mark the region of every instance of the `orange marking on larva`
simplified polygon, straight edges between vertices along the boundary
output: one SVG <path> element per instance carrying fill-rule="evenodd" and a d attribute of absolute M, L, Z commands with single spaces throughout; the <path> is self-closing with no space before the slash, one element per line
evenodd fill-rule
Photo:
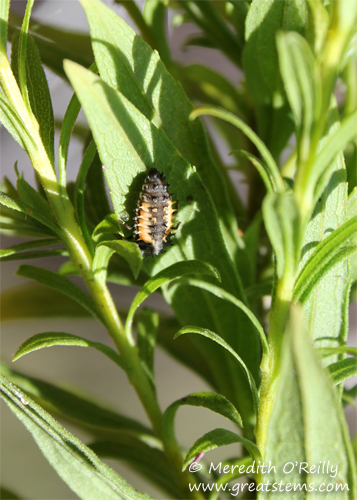
<path fill-rule="evenodd" d="M 136 212 L 135 234 L 137 238 L 138 244 L 144 256 L 155 256 L 162 252 L 164 248 L 170 241 L 170 234 L 172 230 L 175 209 L 173 209 L 173 202 L 170 195 L 166 181 L 163 175 L 153 168 L 150 171 L 144 183 L 137 207 Z"/>

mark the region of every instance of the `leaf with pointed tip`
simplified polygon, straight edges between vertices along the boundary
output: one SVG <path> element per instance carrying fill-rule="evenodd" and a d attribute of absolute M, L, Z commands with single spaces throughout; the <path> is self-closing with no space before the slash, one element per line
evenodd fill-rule
<path fill-rule="evenodd" d="M 78 336 L 61 332 L 47 332 L 34 335 L 28 339 L 18 348 L 13 357 L 14 362 L 24 355 L 36 350 L 54 346 L 70 346 L 91 347 L 96 349 L 101 352 L 123 369 L 125 370 L 125 363 L 122 357 L 117 354 L 113 349 L 103 344 L 97 342 L 93 342 Z"/>
<path fill-rule="evenodd" d="M 127 332 L 130 333 L 134 315 L 136 310 L 145 299 L 166 283 L 185 275 L 192 274 L 204 274 L 212 276 L 220 280 L 220 276 L 217 270 L 207 262 L 193 260 L 189 261 L 178 262 L 163 270 L 146 282 L 144 286 L 136 296 L 130 307 L 127 318 L 127 322 L 125 327 Z"/>
<path fill-rule="evenodd" d="M 27 216 L 29 216 L 36 220 L 45 226 L 56 234 L 61 238 L 62 233 L 59 227 L 50 219 L 45 216 L 43 216 L 41 212 L 39 212 L 20 200 L 12 197 L 4 193 L 0 192 L 0 204 L 14 211 L 18 211 Z"/>
<path fill-rule="evenodd" d="M 48 238 L 46 239 L 42 239 L 33 241 L 10 246 L 6 248 L 0 249 L 0 259 L 22 252 L 33 249 L 56 244 L 60 242 L 60 240 L 53 238 Z"/>
<path fill-rule="evenodd" d="M 228 430 L 219 428 L 207 433 L 195 442 L 187 453 L 184 459 L 183 469 L 184 471 L 199 453 L 206 452 L 219 447 L 237 443 L 241 443 L 247 450 L 252 458 L 257 463 L 262 460 L 262 458 L 258 448 L 253 442 L 244 438 L 243 437 Z"/>
<path fill-rule="evenodd" d="M 41 60 L 34 39 L 29 35 L 27 36 L 26 59 L 26 72 L 27 88 L 29 95 L 29 99 L 32 111 L 36 118 L 39 125 L 39 130 L 41 138 L 51 164 L 54 165 L 54 118 L 51 97 L 46 77 L 41 64 Z M 19 72 L 18 50 L 20 35 L 16 30 L 12 40 L 12 50 L 11 65 L 15 77 L 19 80 Z"/>
<path fill-rule="evenodd" d="M 208 291 L 214 295 L 233 304 L 244 312 L 250 320 L 255 327 L 258 333 L 261 342 L 263 354 L 268 356 L 269 352 L 268 344 L 263 328 L 255 316 L 248 307 L 235 297 L 227 292 L 223 289 L 217 286 L 207 282 L 195 279 L 187 278 L 183 278 L 189 285 L 197 287 Z"/>
<path fill-rule="evenodd" d="M 119 234 L 124 237 L 124 233 L 122 227 L 118 221 L 117 217 L 114 213 L 110 213 L 98 224 L 93 232 L 92 236 L 95 240 L 99 236 L 103 234 L 115 234 L 113 235 Z"/>
<path fill-rule="evenodd" d="M 176 338 L 184 334 L 191 333 L 195 333 L 201 335 L 210 339 L 220 345 L 234 356 L 239 363 L 245 374 L 249 382 L 253 398 L 255 409 L 257 412 L 259 400 L 258 394 L 255 382 L 250 372 L 241 358 L 220 336 L 213 332 L 209 330 L 200 327 L 192 326 L 186 326 L 178 331 L 173 338 Z"/>
<path fill-rule="evenodd" d="M 186 405 L 206 408 L 227 418 L 242 428 L 243 424 L 241 417 L 236 409 L 224 396 L 209 392 L 200 392 L 191 394 L 172 403 L 164 412 L 162 424 L 162 434 L 165 442 L 170 449 L 171 443 L 175 447 L 176 442 L 175 437 L 174 422 L 176 413 L 180 406 Z"/>

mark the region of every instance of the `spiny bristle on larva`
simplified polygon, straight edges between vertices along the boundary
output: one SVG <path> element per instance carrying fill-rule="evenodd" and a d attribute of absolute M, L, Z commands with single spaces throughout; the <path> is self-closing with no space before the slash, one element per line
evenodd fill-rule
<path fill-rule="evenodd" d="M 177 210 L 172 207 L 177 201 L 172 201 L 171 196 L 168 190 L 168 184 L 162 174 L 155 169 L 151 169 L 143 185 L 142 191 L 135 211 L 136 215 L 134 219 L 135 223 L 135 235 L 139 246 L 144 256 L 152 256 L 160 254 L 170 242 L 173 226 L 174 214 Z"/>

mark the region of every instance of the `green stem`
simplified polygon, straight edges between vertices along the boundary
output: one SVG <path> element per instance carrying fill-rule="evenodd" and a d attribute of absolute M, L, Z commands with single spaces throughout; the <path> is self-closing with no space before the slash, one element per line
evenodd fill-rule
<path fill-rule="evenodd" d="M 130 344 L 126 337 L 125 332 L 112 297 L 105 283 L 93 271 L 93 259 L 90 251 L 76 220 L 73 206 L 64 187 L 59 184 L 52 166 L 42 143 L 37 122 L 33 120 L 26 107 L 6 57 L 0 57 L 0 81 L 5 93 L 17 111 L 37 147 L 29 152 L 30 158 L 44 188 L 49 201 L 63 233 L 66 246 L 71 260 L 77 267 L 92 297 L 109 333 L 125 362 L 126 371 L 130 382 L 136 391 L 157 436 L 161 439 L 162 415 L 155 392 L 141 362 L 137 347 Z M 203 498 L 200 492 L 190 492 L 188 488 L 188 482 L 195 479 L 187 472 L 181 473 L 182 460 L 179 448 L 176 442 L 171 444 L 169 458 L 185 488 L 188 497 L 199 499 Z M 176 457 L 180 457 L 179 462 Z"/>
<path fill-rule="evenodd" d="M 260 397 L 256 430 L 256 434 L 257 444 L 264 460 L 264 455 L 269 421 L 273 407 L 280 367 L 282 341 L 288 316 L 289 308 L 292 296 L 294 282 L 293 273 L 286 273 L 277 283 L 275 299 L 271 310 L 269 332 L 268 336 L 269 350 L 269 358 L 261 362 L 264 367 L 260 391 Z"/>

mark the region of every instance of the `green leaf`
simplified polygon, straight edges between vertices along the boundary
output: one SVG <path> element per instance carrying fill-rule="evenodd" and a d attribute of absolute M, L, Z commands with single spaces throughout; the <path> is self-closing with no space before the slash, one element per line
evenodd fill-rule
<path fill-rule="evenodd" d="M 330 246 L 330 250 L 333 254 L 331 260 L 327 259 L 330 265 L 335 264 L 321 279 L 305 301 L 303 306 L 305 316 L 308 322 L 308 329 L 313 339 L 327 337 L 321 347 L 335 346 L 335 339 L 344 340 L 344 330 L 346 329 L 345 310 L 348 305 L 348 298 L 347 289 L 350 285 L 350 279 L 348 265 L 348 249 L 344 256 L 343 245 L 337 249 L 336 255 L 334 246 Z M 307 227 L 302 244 L 302 254 L 298 270 L 298 280 L 296 284 L 302 283 L 300 280 L 302 269 L 320 244 L 326 239 L 328 244 L 335 233 L 338 238 L 341 233 L 336 231 L 347 222 L 347 196 L 346 173 L 342 151 L 337 150 L 330 159 L 331 165 L 324 165 L 329 171 L 327 182 L 323 186 Z M 341 127 L 338 122 L 338 112 L 335 104 L 332 104 L 328 121 L 328 129 L 326 134 L 319 144 L 320 153 L 318 153 L 316 161 L 321 153 L 334 139 L 336 133 L 338 134 Z M 353 246 L 346 241 L 345 246 Z M 328 362 L 333 362 L 332 357 Z M 349 133 L 346 128 L 345 134 Z M 315 260 L 316 265 L 320 264 Z M 309 279 L 306 273 L 305 278 Z"/>
<path fill-rule="evenodd" d="M 1 54 L 0 57 L 5 56 L 6 56 L 7 29 L 8 21 L 9 14 L 10 0 L 4 0 L 0 5 L 0 50 Z"/>
<path fill-rule="evenodd" d="M 66 78 L 63 68 L 63 59 L 70 59 L 78 63 L 88 67 L 93 63 L 93 54 L 91 49 L 90 38 L 88 34 L 76 32 L 41 23 L 39 20 L 32 17 L 30 24 L 29 32 L 34 40 L 39 51 L 42 63 L 62 78 Z M 10 40 L 16 28 L 22 25 L 22 17 L 11 11 L 8 37 Z"/>
<path fill-rule="evenodd" d="M 357 245 L 348 244 L 351 239 L 356 235 L 357 225 L 357 215 L 343 224 L 323 240 L 318 245 L 306 261 L 296 281 L 294 291 L 294 300 L 304 302 L 317 284 L 326 274 L 327 272 L 340 262 L 346 259 L 346 257 L 357 251 Z"/>
<path fill-rule="evenodd" d="M 1 364 L 1 374 L 5 376 L 9 381 L 19 387 L 37 401 L 42 406 L 49 411 L 54 412 L 62 418 L 64 418 L 85 429 L 91 433 L 99 436 L 110 435 L 112 440 L 115 441 L 117 434 L 151 436 L 153 441 L 155 438 L 151 430 L 135 420 L 125 417 L 108 408 L 107 404 L 104 405 L 94 400 L 92 395 L 85 397 L 81 391 L 74 389 L 65 389 L 33 377 L 26 376 Z"/>
<path fill-rule="evenodd" d="M 105 498 L 109 500 L 129 499 L 136 500 L 148 500 L 148 496 L 138 492 L 130 486 L 115 472 L 102 462 L 98 458 L 89 448 L 67 431 L 46 412 L 19 389 L 2 377 L 1 387 L 2 397 L 11 410 L 27 428 L 35 440 L 44 455 L 60 476 L 75 493 L 83 500 L 98 500 L 98 498 Z"/>
<path fill-rule="evenodd" d="M 306 33 L 309 43 L 313 50 L 314 54 L 319 55 L 322 51 L 326 38 L 329 25 L 329 16 L 328 12 L 322 2 L 317 2 L 313 0 L 307 0 L 307 4 L 309 11 L 309 22 L 307 28 L 307 33 Z"/>
<path fill-rule="evenodd" d="M 267 145 L 274 157 L 278 156 L 284 148 L 293 130 L 293 124 L 289 113 L 282 81 L 280 76 L 277 50 L 276 45 L 276 34 L 278 30 L 293 31 L 304 33 L 308 24 L 308 9 L 305 1 L 295 0 L 290 1 L 260 0 L 252 0 L 245 23 L 245 45 L 243 53 L 243 67 L 247 82 L 247 87 L 255 105 L 258 124 L 258 133 L 260 137 Z"/>
<path fill-rule="evenodd" d="M 143 439 L 129 433 L 122 433 L 113 441 L 97 441 L 90 443 L 89 447 L 101 458 L 119 460 L 124 462 L 131 466 L 135 471 L 143 476 L 148 480 L 158 486 L 174 498 L 184 498 L 184 494 L 183 487 L 177 476 L 173 471 L 163 451 L 153 445 L 154 438 L 149 439 L 145 442 L 146 435 Z"/>
<path fill-rule="evenodd" d="M 258 463 L 259 459 L 262 462 L 262 458 L 258 448 L 253 442 L 242 437 L 228 430 L 218 428 L 205 434 L 195 442 L 187 453 L 184 460 L 183 469 L 184 471 L 199 453 L 209 451 L 218 447 L 224 446 L 236 443 L 241 443 L 247 450 L 253 459 Z"/>
<path fill-rule="evenodd" d="M 65 296 L 61 293 L 43 286 L 31 284 L 27 284 L 19 287 L 13 288 L 7 291 L 3 291 L 0 298 L 1 321 L 35 318 L 52 318 L 57 317 L 80 318 L 86 318 L 91 317 L 88 311 L 77 302 Z"/>
<path fill-rule="evenodd" d="M 159 316 L 157 312 L 149 309 L 143 309 L 140 314 L 137 324 L 137 344 L 140 358 L 145 367 L 147 372 L 154 384 L 154 357 L 157 333 L 159 322 Z"/>
<path fill-rule="evenodd" d="M 29 216 L 42 224 L 48 228 L 56 234 L 61 238 L 62 233 L 59 227 L 53 222 L 41 213 L 34 209 L 30 206 L 18 199 L 13 198 L 9 196 L 4 193 L 0 192 L 0 204 L 14 211 L 20 212 L 25 215 Z"/>
<path fill-rule="evenodd" d="M 37 191 L 29 184 L 25 180 L 21 174 L 17 180 L 17 191 L 20 198 L 25 204 L 35 211 L 40 214 L 42 218 L 47 220 L 53 225 L 57 225 L 57 222 L 51 207 L 48 201 Z"/>
<path fill-rule="evenodd" d="M 261 164 L 264 169 L 273 190 L 280 192 L 284 190 L 283 181 L 278 168 L 271 154 L 265 145 L 252 129 L 239 118 L 232 113 L 220 108 L 213 106 L 203 106 L 196 109 L 191 113 L 190 118 L 191 120 L 195 120 L 199 115 L 206 115 L 218 117 L 230 123 L 239 129 L 251 140 L 258 150 L 264 160 Z"/>
<path fill-rule="evenodd" d="M 194 22 L 202 29 L 208 39 L 213 45 L 213 47 L 220 49 L 234 64 L 240 67 L 241 61 L 242 45 L 240 41 L 231 30 L 229 26 L 220 16 L 217 10 L 214 6 L 212 2 L 190 1 L 181 3 L 181 7 L 185 9 L 189 14 Z"/>
<path fill-rule="evenodd" d="M 302 36 L 295 32 L 283 33 L 279 32 L 277 36 L 277 44 L 280 70 L 291 109 L 293 113 L 297 137 L 297 144 L 298 158 L 301 163 L 307 162 L 310 152 L 310 138 L 314 126 L 320 117 L 321 95 L 321 84 L 316 68 L 316 63 L 308 43 Z"/>
<path fill-rule="evenodd" d="M 301 311 L 297 307 L 292 309 L 289 325 L 281 355 L 281 366 L 277 389 L 274 399 L 274 404 L 268 427 L 264 461 L 275 465 L 263 477 L 264 483 L 286 481 L 287 477 L 284 467 L 287 462 L 317 464 L 322 460 L 333 465 L 336 474 L 327 475 L 326 470 L 317 471 L 313 476 L 314 488 L 318 488 L 320 484 L 328 482 L 334 485 L 348 485 L 349 493 L 346 488 L 337 495 L 342 499 L 355 499 L 355 468 L 348 430 L 340 403 L 338 395 L 320 361 L 317 357 L 305 328 Z M 310 475 L 296 466 L 289 475 L 289 483 L 302 485 L 312 483 Z M 262 500 L 275 498 L 273 491 L 260 493 Z M 296 498 L 306 498 L 304 490 Z"/>
<path fill-rule="evenodd" d="M 195 333 L 203 336 L 212 340 L 221 346 L 234 356 L 239 363 L 245 374 L 249 383 L 251 390 L 254 404 L 256 412 L 258 409 L 258 400 L 259 402 L 258 394 L 255 382 L 250 372 L 241 358 L 220 336 L 213 332 L 209 330 L 200 327 L 192 326 L 186 326 L 178 331 L 175 335 L 174 338 L 187 333 Z"/>
<path fill-rule="evenodd" d="M 45 74 L 41 65 L 41 61 L 37 47 L 32 37 L 28 35 L 26 46 L 26 82 L 30 105 L 33 113 L 39 125 L 39 130 L 41 138 L 51 164 L 54 166 L 54 118 L 51 98 L 47 81 Z M 20 36 L 19 32 L 15 32 L 12 42 L 12 51 L 11 64 L 13 72 L 19 82 L 19 42 Z"/>
<path fill-rule="evenodd" d="M 88 230 L 85 218 L 84 207 L 84 188 L 87 174 L 90 167 L 92 163 L 97 150 L 95 142 L 91 141 L 87 148 L 85 152 L 80 166 L 75 185 L 74 196 L 74 204 L 75 214 L 85 240 L 88 248 L 89 248 L 92 254 L 94 253 L 92 241 Z"/>
<path fill-rule="evenodd" d="M 15 361 L 26 354 L 39 349 L 54 346 L 72 346 L 91 347 L 96 349 L 105 355 L 124 370 L 125 363 L 122 357 L 117 354 L 113 349 L 103 344 L 97 342 L 93 342 L 78 336 L 61 332 L 45 332 L 47 333 L 36 334 L 28 339 L 18 348 L 13 357 L 13 361 Z"/>
<path fill-rule="evenodd" d="M 357 348 L 355 347 L 348 346 L 344 345 L 336 347 L 322 348 L 318 349 L 322 356 L 328 356 L 338 354 L 348 354 L 357 357 Z"/>
<path fill-rule="evenodd" d="M 143 266 L 148 274 L 154 275 L 177 261 L 198 259 L 208 261 L 219 270 L 222 277 L 222 286 L 244 301 L 244 291 L 235 267 L 228 253 L 216 215 L 212 200 L 197 173 L 171 144 L 162 129 L 158 129 L 119 93 L 107 86 L 91 73 L 68 62 L 66 68 L 81 100 L 102 160 L 106 168 L 106 176 L 112 192 L 114 206 L 118 219 L 122 219 L 124 209 L 127 214 L 133 214 L 148 167 L 153 165 L 164 173 L 180 203 L 178 219 L 182 222 L 175 234 L 175 245 L 162 255 L 154 259 L 146 259 Z M 235 346 L 241 349 L 254 374 L 258 377 L 259 349 L 256 337 L 247 333 L 252 328 L 247 319 L 230 304 L 217 304 L 214 297 L 208 298 L 198 290 L 193 292 L 186 287 L 178 292 L 179 284 L 176 289 L 163 290 L 166 299 L 179 317 L 181 324 L 196 322 L 213 329 L 219 324 L 219 331 Z M 216 360 L 223 354 L 217 354 L 209 348 L 205 355 L 211 365 L 221 366 L 214 372 L 221 391 L 229 400 L 236 402 L 242 415 L 245 410 L 251 417 L 251 431 L 253 424 L 253 410 L 247 382 L 234 364 L 226 364 L 224 359 Z M 216 303 L 220 311 L 218 318 L 215 309 Z M 246 402 L 238 403 L 238 399 Z"/>
<path fill-rule="evenodd" d="M 339 127 L 334 127 L 328 137 L 320 151 L 317 155 L 315 160 L 313 169 L 310 176 L 310 181 L 312 184 L 316 183 L 325 170 L 334 159 L 337 154 L 344 149 L 347 144 L 357 136 L 357 133 L 355 125 L 357 120 L 357 110 L 343 119 Z"/>
<path fill-rule="evenodd" d="M 299 255 L 300 241 L 299 228 L 300 224 L 299 211 L 294 196 L 290 194 L 279 195 L 272 193 L 266 196 L 263 203 L 263 214 L 265 226 L 270 240 L 276 256 L 278 278 L 282 278 L 284 272 L 290 273 L 290 275 L 294 273 L 298 262 Z"/>
<path fill-rule="evenodd" d="M 93 315 L 97 319 L 102 322 L 102 320 L 93 303 L 90 297 L 74 284 L 65 277 L 46 269 L 38 267 L 26 265 L 21 265 L 16 272 L 17 275 L 33 280 L 40 284 L 44 285 L 57 291 L 76 301 Z"/>
<path fill-rule="evenodd" d="M 87 174 L 84 194 L 85 212 L 88 218 L 94 226 L 98 225 L 104 218 L 110 214 L 111 210 L 106 192 L 102 167 L 102 164 L 98 154 L 96 154 L 90 166 Z"/>
<path fill-rule="evenodd" d="M 336 385 L 344 381 L 357 375 L 357 360 L 354 358 L 347 358 L 342 360 L 341 360 L 334 363 L 330 364 L 328 368 L 333 379 Z"/>
<path fill-rule="evenodd" d="M 266 337 L 263 329 L 261 325 L 255 316 L 248 307 L 244 305 L 241 301 L 221 288 L 217 286 L 207 282 L 199 280 L 193 279 L 185 279 L 185 281 L 191 286 L 197 287 L 208 291 L 217 297 L 224 300 L 230 302 L 243 311 L 250 320 L 258 332 L 259 338 L 261 342 L 263 354 L 267 357 L 269 353 L 269 349 Z"/>
<path fill-rule="evenodd" d="M 6 262 L 13 261 L 44 258 L 49 257 L 64 256 L 68 256 L 68 251 L 63 248 L 61 249 L 55 249 L 38 251 L 14 253 L 15 254 L 5 256 L 0 258 L 2 262 Z"/>
<path fill-rule="evenodd" d="M 124 233 L 122 227 L 114 213 L 109 214 L 98 224 L 93 232 L 92 236 L 95 240 L 97 236 L 101 236 L 103 234 L 111 234 L 124 236 Z"/>
<path fill-rule="evenodd" d="M 227 418 L 242 428 L 243 424 L 241 417 L 234 406 L 224 397 L 225 396 L 209 392 L 200 392 L 191 394 L 172 403 L 164 412 L 162 426 L 162 432 L 164 441 L 170 446 L 170 443 L 175 443 L 175 437 L 174 422 L 176 413 L 180 406 L 186 405 L 206 408 Z"/>
<path fill-rule="evenodd" d="M 348 198 L 347 214 L 349 219 L 353 218 L 357 212 L 357 188 L 356 186 L 350 194 Z"/>
<path fill-rule="evenodd" d="M 167 25 L 167 18 L 168 2 L 160 0 L 152 0 L 149 2 L 145 2 L 143 12 L 143 17 L 146 24 L 151 33 L 153 40 L 152 48 L 157 50 L 165 66 L 169 68 L 172 64 L 170 48 L 169 48 L 166 31 Z"/>
<path fill-rule="evenodd" d="M 25 151 L 29 153 L 35 149 L 35 144 L 33 139 L 27 130 L 22 121 L 18 115 L 15 109 L 3 93 L 0 93 L 0 121 L 17 142 Z"/>
<path fill-rule="evenodd" d="M 138 277 L 143 262 L 143 258 L 140 249 L 136 243 L 122 240 L 113 240 L 109 241 L 103 241 L 98 244 L 96 248 L 96 252 L 101 250 L 99 249 L 104 246 L 112 250 L 112 253 L 116 252 L 119 255 L 125 259 L 129 265 L 133 273 L 135 279 Z"/>
<path fill-rule="evenodd" d="M 28 31 L 31 14 L 34 3 L 34 0 L 29 0 L 26 5 L 26 8 L 21 28 L 19 40 L 18 45 L 18 74 L 19 88 L 21 92 L 24 103 L 31 117 L 31 105 L 29 99 L 29 92 L 27 82 L 26 62 L 27 56 L 27 47 Z"/>
<path fill-rule="evenodd" d="M 97 0 L 86 0 L 81 2 L 86 13 L 92 37 L 93 49 L 101 78 L 114 89 L 118 90 L 149 120 L 157 127 L 163 130 L 174 146 L 189 163 L 195 166 L 200 177 L 211 195 L 218 214 L 222 232 L 231 257 L 235 255 L 239 243 L 237 235 L 237 225 L 229 199 L 225 183 L 210 153 L 205 132 L 201 122 L 190 123 L 189 115 L 193 108 L 182 88 L 167 70 L 157 54 L 121 19 L 105 5 Z M 124 176 L 119 174 L 122 167 L 122 162 L 117 166 L 117 170 L 113 172 L 113 167 L 103 155 L 94 124 L 90 123 L 103 162 L 106 167 L 106 176 L 111 190 L 116 213 L 120 216 L 120 211 L 117 207 L 122 192 L 126 193 L 129 180 L 134 178 L 125 156 L 126 171 Z M 128 128 L 127 111 L 118 115 L 118 120 L 123 126 L 125 133 L 134 139 Z M 168 156 L 162 163 L 162 169 L 166 175 L 171 168 L 164 168 L 172 164 L 172 155 Z M 186 204 L 187 196 L 196 197 L 197 193 L 192 191 L 192 183 L 189 192 L 179 203 Z M 135 117 L 135 124 L 141 123 L 139 117 L 129 110 L 130 116 Z M 170 179 L 174 194 L 181 192 Z M 145 167 L 136 165 L 135 176 Z M 143 159 L 146 148 L 138 151 L 139 156 Z M 152 163 L 152 159 L 146 158 L 145 169 Z M 183 172 L 186 168 L 175 165 L 176 170 Z M 140 147 L 139 137 L 135 136 L 135 144 Z M 88 119 L 88 111 L 82 102 L 86 114 Z M 155 158 L 160 165 L 162 160 Z M 157 143 L 154 138 L 154 148 Z"/>
<path fill-rule="evenodd" d="M 185 365 L 188 369 L 192 370 L 205 380 L 213 388 L 217 389 L 217 387 L 213 374 L 207 361 L 197 346 L 187 337 L 181 338 L 180 342 L 176 342 L 173 338 L 175 333 L 179 330 L 181 325 L 176 318 L 164 318 L 160 317 L 160 320 L 157 335 L 157 343 L 164 349 L 174 358 L 179 362 Z"/>
<path fill-rule="evenodd" d="M 6 248 L 0 249 L 0 258 L 10 256 L 24 251 L 42 247 L 56 244 L 61 242 L 55 238 L 49 238 L 47 239 L 42 239 L 10 246 Z"/>
<path fill-rule="evenodd" d="M 163 270 L 146 282 L 143 288 L 138 292 L 131 305 L 129 310 L 125 327 L 127 335 L 131 336 L 131 329 L 135 312 L 138 307 L 143 303 L 145 299 L 163 285 L 179 277 L 190 274 L 203 274 L 215 277 L 215 278 L 220 279 L 220 275 L 216 269 L 208 263 L 201 261 L 196 261 L 188 261 L 178 262 Z"/>

